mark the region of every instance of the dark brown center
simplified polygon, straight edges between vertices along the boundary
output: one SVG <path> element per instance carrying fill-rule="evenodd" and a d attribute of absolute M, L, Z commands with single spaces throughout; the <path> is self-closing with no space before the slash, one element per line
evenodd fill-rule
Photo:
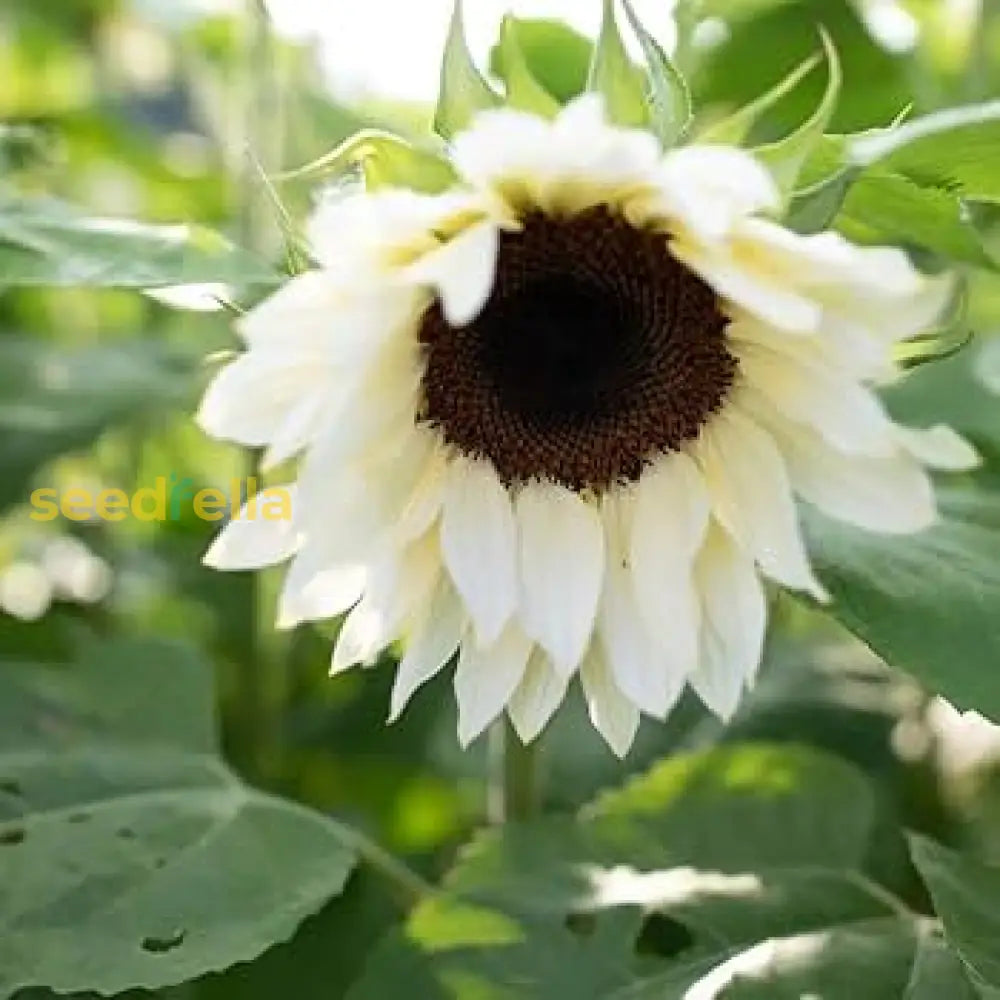
<path fill-rule="evenodd" d="M 448 442 L 467 454 L 489 459 L 507 484 L 545 477 L 575 489 L 601 489 L 638 478 L 647 462 L 697 436 L 705 420 L 720 407 L 732 383 L 737 363 L 727 350 L 723 333 L 726 323 L 712 289 L 671 255 L 665 235 L 636 227 L 602 207 L 562 220 L 537 213 L 527 218 L 521 232 L 502 234 L 494 291 L 478 318 L 463 328 L 450 327 L 437 303 L 424 315 L 419 336 L 425 348 L 424 407 L 419 419 L 436 426 Z"/>

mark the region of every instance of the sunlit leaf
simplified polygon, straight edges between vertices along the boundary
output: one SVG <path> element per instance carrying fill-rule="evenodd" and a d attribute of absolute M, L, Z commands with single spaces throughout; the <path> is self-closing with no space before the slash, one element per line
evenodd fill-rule
<path fill-rule="evenodd" d="M 617 23 L 614 0 L 604 0 L 602 26 L 594 52 L 588 82 L 588 90 L 601 94 L 610 120 L 619 125 L 631 127 L 646 127 L 650 121 L 650 108 L 647 99 L 647 85 L 645 76 L 629 57 Z"/>
<path fill-rule="evenodd" d="M 798 86 L 802 81 L 820 62 L 820 56 L 815 54 L 804 61 L 771 89 L 730 115 L 706 127 L 697 137 L 698 142 L 737 145 L 742 143 L 750 131 L 764 113 Z"/>
<path fill-rule="evenodd" d="M 426 193 L 440 193 L 453 185 L 457 177 L 447 160 L 428 150 L 420 149 L 393 134 L 366 129 L 348 139 L 334 150 L 309 164 L 291 173 L 283 175 L 282 180 L 303 179 L 318 179 L 340 173 L 356 166 L 362 170 L 367 191 L 388 187 L 402 187 Z"/>
<path fill-rule="evenodd" d="M 508 15 L 502 23 L 498 55 L 500 73 L 506 84 L 506 97 L 509 106 L 547 118 L 552 118 L 559 112 L 560 104 L 541 84 L 534 76 L 521 47 L 518 22 Z"/>
<path fill-rule="evenodd" d="M 786 199 L 790 198 L 796 187 L 803 165 L 810 153 L 821 140 L 834 112 L 842 83 L 840 60 L 834 45 L 826 33 L 821 33 L 828 69 L 828 83 L 822 99 L 813 114 L 791 134 L 775 142 L 762 146 L 755 150 L 756 155 L 769 167 Z"/>
<path fill-rule="evenodd" d="M 434 128 L 442 137 L 449 138 L 469 125 L 476 113 L 499 106 L 502 101 L 484 79 L 474 64 L 466 42 L 462 12 L 462 0 L 455 0 L 454 8 L 442 63 L 440 92 L 434 119 Z"/>
<path fill-rule="evenodd" d="M 589 69 L 594 43 L 564 23 L 556 20 L 519 18 L 509 15 L 508 19 L 516 26 L 516 36 L 523 59 L 532 76 L 544 90 L 563 105 L 586 90 Z M 505 71 L 499 43 L 491 51 L 491 71 L 501 78 L 505 78 Z"/>
<path fill-rule="evenodd" d="M 666 147 L 674 145 L 686 132 L 692 117 L 691 95 L 686 82 L 670 58 L 652 35 L 647 31 L 635 12 L 630 0 L 623 0 L 625 13 L 642 47 L 649 71 L 651 87 L 651 127 Z"/>
<path fill-rule="evenodd" d="M 198 283 L 225 283 L 241 286 L 278 284 L 281 276 L 256 254 L 240 249 L 216 232 L 194 225 L 160 226 L 132 221 L 83 217 L 66 205 L 49 199 L 18 199 L 0 196 L 0 290 L 3 286 L 32 285 L 145 288 Z"/>
<path fill-rule="evenodd" d="M 925 187 L 938 187 L 974 199 L 1000 201 L 1000 171 L 996 168 L 1000 155 L 1000 100 L 937 112 L 912 121 L 886 132 L 859 137 L 850 143 L 849 154 L 851 160 L 862 166 L 878 165 L 908 177 Z"/>

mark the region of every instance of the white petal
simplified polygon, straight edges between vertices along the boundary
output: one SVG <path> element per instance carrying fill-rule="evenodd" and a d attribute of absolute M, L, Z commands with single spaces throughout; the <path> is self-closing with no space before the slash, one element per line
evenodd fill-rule
<path fill-rule="evenodd" d="M 452 145 L 452 162 L 461 175 L 477 188 L 489 187 L 497 183 L 535 175 L 546 170 L 547 164 L 546 158 L 552 142 L 552 124 L 537 116 L 511 109 L 498 109 L 483 112 L 477 115 L 470 128 L 456 136 Z"/>
<path fill-rule="evenodd" d="M 617 756 L 624 759 L 633 742 L 639 726 L 640 716 L 638 709 L 619 690 L 602 654 L 595 645 L 588 653 L 581 666 L 581 681 L 591 721 Z"/>
<path fill-rule="evenodd" d="M 347 290 L 339 286 L 324 271 L 310 271 L 293 278 L 238 320 L 236 329 L 248 346 L 258 349 L 287 349 L 291 343 L 298 350 L 313 350 L 318 356 L 332 344 L 337 326 L 330 318 L 340 309 Z"/>
<path fill-rule="evenodd" d="M 421 622 L 417 626 L 406 647 L 406 651 L 396 673 L 391 698 L 389 723 L 397 720 L 418 688 L 435 676 L 446 665 L 457 650 L 465 624 L 465 617 L 460 601 L 446 577 L 442 577 Z"/>
<path fill-rule="evenodd" d="M 696 562 L 696 573 L 702 602 L 701 662 L 690 680 L 691 685 L 708 708 L 723 719 L 728 720 L 736 710 L 745 686 L 752 682 L 760 664 L 766 627 L 767 610 L 765 596 L 752 560 L 740 550 L 722 529 L 713 527 Z"/>
<path fill-rule="evenodd" d="M 907 534 L 922 531 L 933 524 L 937 516 L 933 488 L 929 477 L 916 460 L 904 454 L 887 459 L 847 456 L 829 447 L 811 430 L 790 426 L 775 428 L 778 442 L 785 457 L 794 490 L 829 516 L 875 532 L 890 534 Z"/>
<path fill-rule="evenodd" d="M 944 425 L 938 425 L 927 429 L 919 429 L 896 426 L 895 431 L 900 444 L 915 458 L 929 468 L 955 472 L 969 471 L 978 467 L 981 463 L 981 457 L 972 445 L 952 429 Z"/>
<path fill-rule="evenodd" d="M 750 214 L 777 208 L 779 203 L 777 187 L 767 170 L 747 152 L 726 146 L 692 145 L 671 151 L 663 160 L 661 186 L 667 212 L 678 217 L 701 239 L 715 240 L 726 236 L 735 221 Z"/>
<path fill-rule="evenodd" d="M 445 490 L 441 532 L 444 557 L 449 572 L 472 617 L 481 643 L 487 645 L 495 641 L 516 609 L 518 593 L 517 580 L 517 543 L 515 519 L 509 495 L 492 466 L 486 461 L 455 458 L 449 466 Z"/>
<path fill-rule="evenodd" d="M 636 487 L 636 501 L 630 548 L 634 585 L 639 610 L 666 663 L 666 672 L 682 681 L 697 663 L 697 642 L 700 612 L 692 580 L 692 564 L 708 525 L 710 505 L 705 484 L 694 462 L 686 455 L 680 453 L 665 458 L 644 473 Z"/>
<path fill-rule="evenodd" d="M 213 437 L 255 447 L 265 446 L 282 434 L 284 426 L 304 399 L 328 393 L 331 382 L 331 370 L 312 359 L 293 354 L 278 356 L 271 352 L 252 351 L 241 356 L 220 370 L 209 386 L 201 402 L 196 419 L 203 430 Z"/>
<path fill-rule="evenodd" d="M 492 293 L 498 252 L 498 232 L 495 223 L 487 221 L 472 226 L 440 247 L 428 253 L 406 271 L 408 278 L 414 282 L 432 287 L 438 292 L 446 320 L 452 327 L 462 327 L 472 322 L 481 311 Z"/>
<path fill-rule="evenodd" d="M 462 747 L 467 747 L 503 710 L 523 677 L 532 644 L 515 623 L 510 623 L 490 646 L 482 647 L 469 635 L 464 639 L 454 681 L 459 712 L 458 735 Z"/>
<path fill-rule="evenodd" d="M 410 546 L 404 553 L 387 555 L 368 570 L 364 597 L 347 618 L 334 651 L 330 673 L 338 673 L 358 663 L 371 664 L 377 657 L 379 652 L 400 635 L 419 609 L 426 606 L 436 588 L 441 569 L 437 539 L 431 535 Z"/>
<path fill-rule="evenodd" d="M 707 424 L 699 441 L 698 454 L 712 498 L 715 515 L 745 550 L 756 559 L 764 573 L 786 586 L 811 592 L 818 600 L 827 600 L 825 592 L 813 574 L 801 535 L 791 486 L 782 456 L 770 435 L 731 405 Z"/>
<path fill-rule="evenodd" d="M 673 253 L 702 277 L 719 295 L 761 319 L 789 333 L 813 333 L 819 328 L 823 315 L 823 308 L 816 300 L 801 292 L 788 282 L 775 278 L 759 267 L 759 262 L 751 260 L 738 260 L 728 247 L 706 249 L 691 244 L 685 240 L 676 240 L 672 245 Z"/>
<path fill-rule="evenodd" d="M 308 396 L 290 412 L 272 439 L 261 464 L 262 471 L 269 471 L 297 454 L 316 438 L 323 426 L 326 407 L 326 401 L 319 395 L 313 394 Z"/>
<path fill-rule="evenodd" d="M 629 542 L 630 530 L 627 501 L 606 496 L 604 507 L 606 533 L 607 566 L 598 617 L 598 636 L 600 648 L 618 687 L 636 706 L 652 716 L 664 718 L 679 696 L 684 684 L 684 677 L 674 675 L 653 640 L 639 609 L 634 589 Z"/>
<path fill-rule="evenodd" d="M 292 629 L 303 622 L 320 621 L 336 617 L 355 605 L 362 597 L 367 577 L 365 566 L 358 564 L 329 564 L 314 547 L 307 546 L 294 560 L 286 577 L 279 602 L 277 629 Z"/>
<path fill-rule="evenodd" d="M 836 368 L 810 348 L 810 343 L 798 339 L 778 349 L 733 341 L 743 379 L 757 391 L 768 397 L 775 408 L 789 419 L 812 426 L 833 446 L 844 452 L 886 457 L 896 450 L 894 427 L 882 404 L 873 392 L 860 384 L 853 375 Z"/>
<path fill-rule="evenodd" d="M 564 698 L 568 682 L 565 675 L 554 669 L 548 658 L 539 648 L 535 647 L 529 659 L 525 673 L 510 699 L 507 708 L 512 725 L 523 743 L 529 744 L 540 734 Z"/>
<path fill-rule="evenodd" d="M 604 538 L 601 517 L 595 506 L 584 501 L 575 493 L 558 484 L 533 482 L 524 487 L 517 499 L 516 510 L 520 538 L 521 580 L 520 618 L 527 634 L 541 644 L 551 657 L 557 670 L 567 676 L 577 667 L 587 647 L 593 630 L 604 569 Z"/>
<path fill-rule="evenodd" d="M 282 487 L 272 487 L 263 491 L 253 502 L 254 517 L 250 517 L 251 505 L 250 501 L 241 508 L 238 518 L 229 522 L 215 539 L 203 558 L 204 564 L 212 569 L 233 571 L 258 569 L 275 565 L 292 557 L 301 543 L 301 536 L 295 514 L 298 492 L 295 483 Z M 292 518 L 275 520 L 263 517 L 266 493 L 277 489 L 284 490 L 291 502 Z"/>

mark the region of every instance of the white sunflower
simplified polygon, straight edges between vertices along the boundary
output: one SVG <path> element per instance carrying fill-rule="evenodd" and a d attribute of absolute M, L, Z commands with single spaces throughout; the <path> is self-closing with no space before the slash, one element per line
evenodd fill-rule
<path fill-rule="evenodd" d="M 599 98 L 586 94 L 550 121 L 511 109 L 484 112 L 452 144 L 456 189 L 437 196 L 397 190 L 339 195 L 317 209 L 309 233 L 318 268 L 297 278 L 241 321 L 247 351 L 219 373 L 201 405 L 200 422 L 217 437 L 265 449 L 270 466 L 301 454 L 292 524 L 237 519 L 223 531 L 206 560 L 222 569 L 256 568 L 291 559 L 279 609 L 282 626 L 348 613 L 333 655 L 333 672 L 373 662 L 389 643 L 404 642 L 392 696 L 391 719 L 398 717 L 415 691 L 458 655 L 454 678 L 461 743 L 468 744 L 505 710 L 524 742 L 536 738 L 579 675 L 593 723 L 618 755 L 630 748 L 642 713 L 663 719 L 689 684 L 713 713 L 728 719 L 758 671 L 767 617 L 766 580 L 825 599 L 799 531 L 796 495 L 836 518 L 879 533 L 917 533 L 936 518 L 928 465 L 962 469 L 976 461 L 970 446 L 944 427 L 920 432 L 895 425 L 870 386 L 894 374 L 893 345 L 935 321 L 951 291 L 947 280 L 925 278 L 895 249 L 860 249 L 833 232 L 801 236 L 774 222 L 780 199 L 773 178 L 748 152 L 696 144 L 665 153 L 650 133 L 608 125 Z"/>

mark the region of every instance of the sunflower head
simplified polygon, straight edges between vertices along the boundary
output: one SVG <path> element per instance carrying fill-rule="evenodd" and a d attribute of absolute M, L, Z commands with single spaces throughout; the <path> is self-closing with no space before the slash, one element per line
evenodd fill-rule
<path fill-rule="evenodd" d="M 365 132 L 326 161 L 359 165 L 365 186 L 322 199 L 308 228 L 315 265 L 245 317 L 239 327 L 248 349 L 218 375 L 201 405 L 200 420 L 215 435 L 266 449 L 266 465 L 298 459 L 293 522 L 285 524 L 236 519 L 206 557 L 213 566 L 241 569 L 290 561 L 281 603 L 282 625 L 347 614 L 333 657 L 334 671 L 372 662 L 389 643 L 405 640 L 390 711 L 397 717 L 413 693 L 455 657 L 460 738 L 468 743 L 505 709 L 524 741 L 537 736 L 578 676 L 594 723 L 618 754 L 630 746 L 642 713 L 663 719 L 688 685 L 715 713 L 728 718 L 757 673 L 766 623 L 765 580 L 826 600 L 798 528 L 798 499 L 872 532 L 918 532 L 936 517 L 927 465 L 963 468 L 976 460 L 971 448 L 943 427 L 924 433 L 896 426 L 873 388 L 896 371 L 896 345 L 934 322 L 952 292 L 949 279 L 922 276 L 900 250 L 856 247 L 835 232 L 798 233 L 793 225 L 797 179 L 831 112 L 840 73 L 827 45 L 830 86 L 816 115 L 783 141 L 751 151 L 738 146 L 766 98 L 706 131 L 694 129 L 684 80 L 624 4 L 648 62 L 641 70 L 626 56 L 611 3 L 578 93 L 553 94 L 519 42 L 517 22 L 505 22 L 498 62 L 507 90 L 501 97 L 472 65 L 456 13 L 445 58 L 437 125 L 446 143 L 417 148 L 393 137 Z"/>

